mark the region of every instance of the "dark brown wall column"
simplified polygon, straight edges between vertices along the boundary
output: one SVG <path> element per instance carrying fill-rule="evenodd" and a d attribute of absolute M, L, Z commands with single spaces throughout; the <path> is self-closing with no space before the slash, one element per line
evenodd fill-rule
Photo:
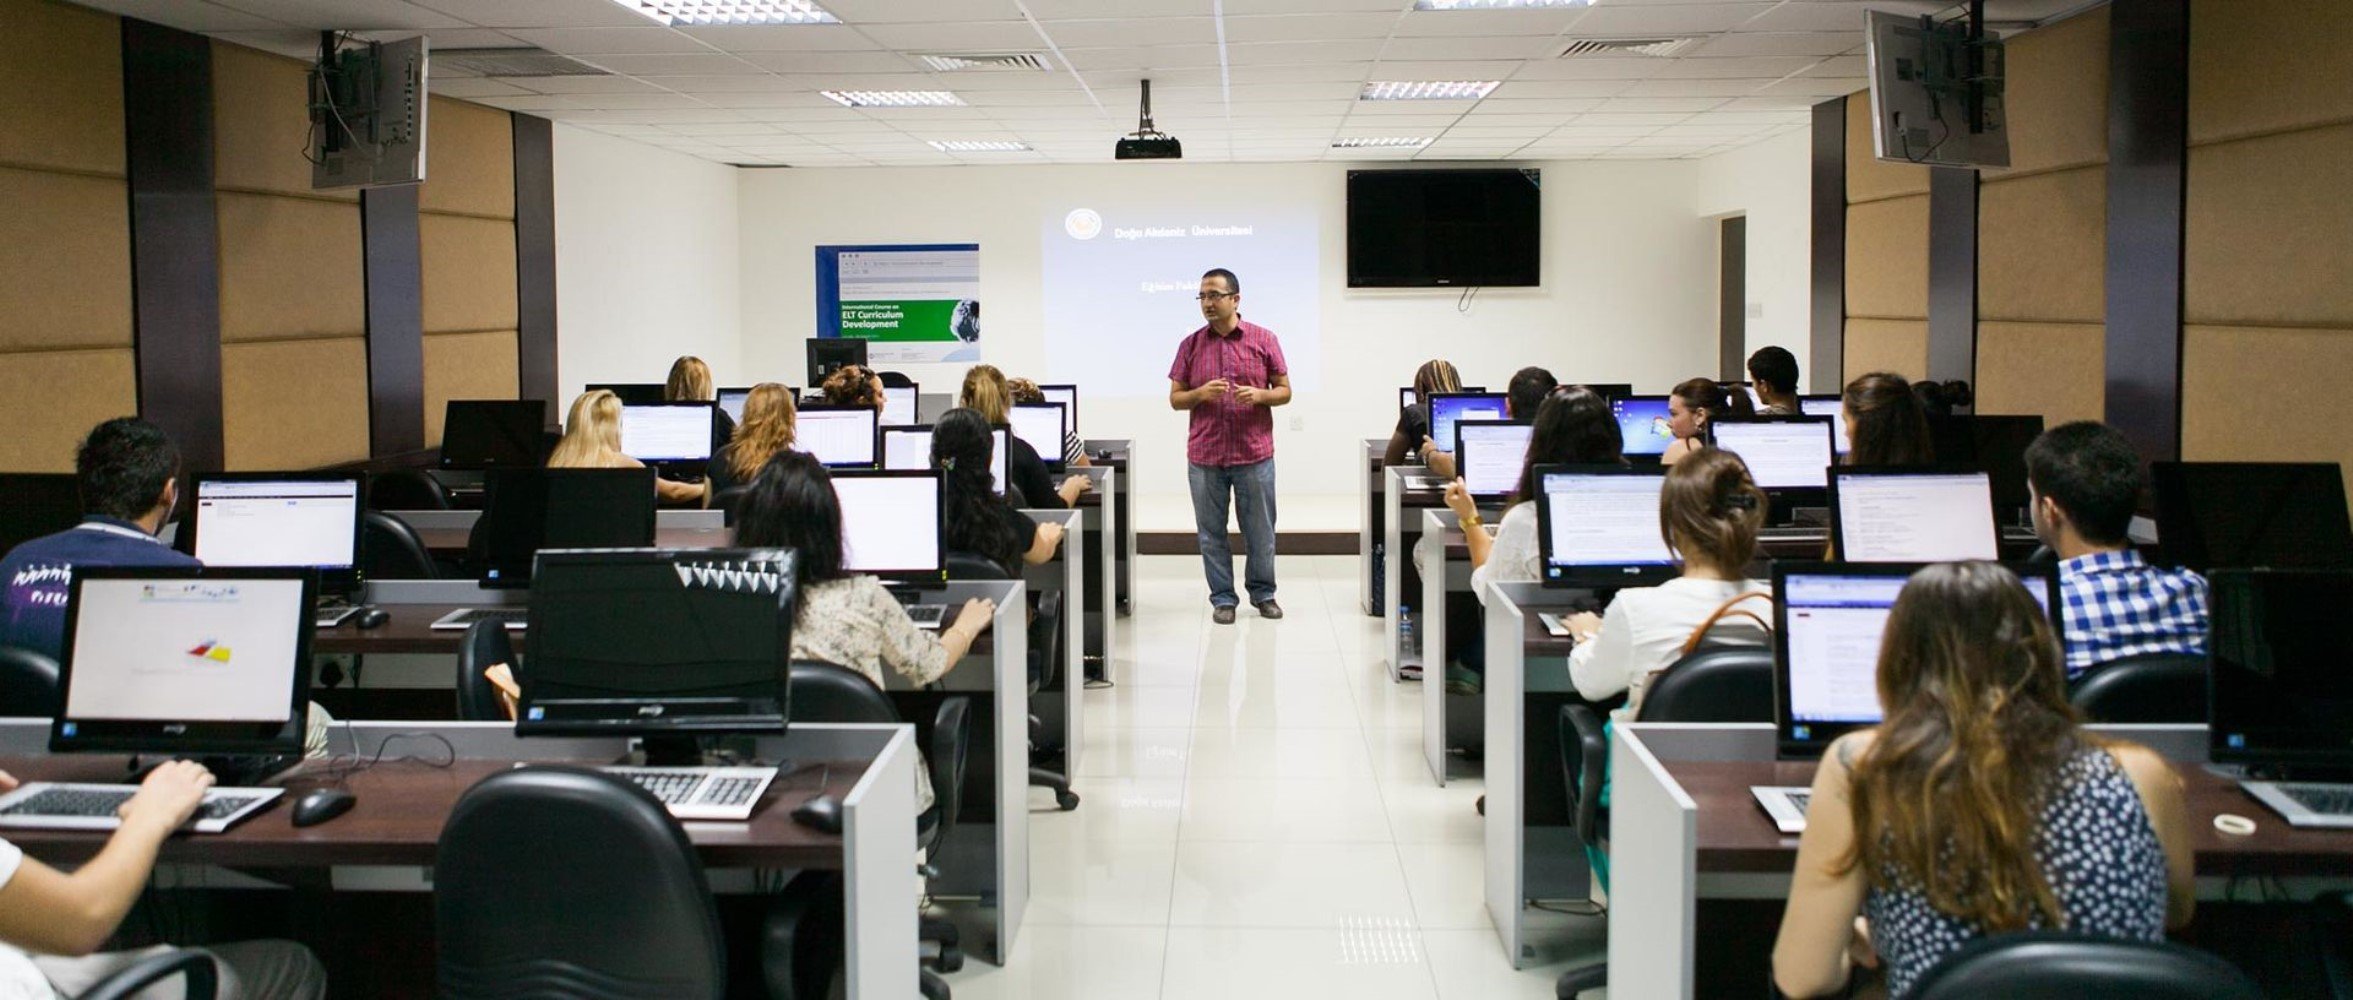
<path fill-rule="evenodd" d="M 1806 370 L 1810 372 L 1813 392 L 1835 391 L 1843 382 L 1843 356 L 1847 194 L 1845 151 L 1846 97 L 1814 105 L 1812 125 L 1811 299 L 1810 350 Z"/>
<path fill-rule="evenodd" d="M 558 398 L 555 234 L 551 121 L 520 113 L 512 115 L 517 253 L 518 358 L 519 399 L 546 399 L 550 414 L 560 419 L 565 401 Z"/>
<path fill-rule="evenodd" d="M 1719 224 L 1719 379 L 1734 381 L 1745 380 L 1747 298 L 1745 272 L 1747 256 L 1745 215 L 1722 219 Z"/>
<path fill-rule="evenodd" d="M 1975 383 L 1978 268 L 1978 173 L 1975 169 L 1940 167 L 1931 170 L 1929 242 L 1928 353 L 1926 377 L 1936 381 L 1965 380 Z"/>
<path fill-rule="evenodd" d="M 217 471 L 224 463 L 220 306 L 211 73 L 211 42 L 202 36 L 125 17 L 122 22 L 122 53 L 137 385 L 140 414 L 173 437 L 189 471 Z"/>
<path fill-rule="evenodd" d="M 2111 7 L 2106 246 L 2105 420 L 2127 436 L 2147 460 L 2171 460 L 2179 457 L 2181 437 L 2181 363 L 2188 58 L 2188 0 L 2115 0 Z"/>
<path fill-rule="evenodd" d="M 424 449 L 424 411 L 421 270 L 417 186 L 404 185 L 369 189 L 362 193 L 371 456 L 380 457 Z"/>

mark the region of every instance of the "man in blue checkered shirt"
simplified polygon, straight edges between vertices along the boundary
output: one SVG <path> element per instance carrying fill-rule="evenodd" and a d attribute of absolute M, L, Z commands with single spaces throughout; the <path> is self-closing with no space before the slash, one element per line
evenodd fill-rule
<path fill-rule="evenodd" d="M 2144 485 L 2139 456 L 2120 433 L 2097 422 L 2068 423 L 2045 432 L 2024 454 L 2032 496 L 2031 514 L 2037 534 L 2060 558 L 2067 674 L 2071 681 L 2099 666 L 2124 657 L 2150 653 L 2203 653 L 2208 629 L 2207 584 L 2193 571 L 2150 566 L 2131 546 L 2126 533 Z"/>

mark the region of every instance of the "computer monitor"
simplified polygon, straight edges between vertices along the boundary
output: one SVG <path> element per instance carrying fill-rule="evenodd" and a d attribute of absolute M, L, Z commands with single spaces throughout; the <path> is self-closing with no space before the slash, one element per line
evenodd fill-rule
<path fill-rule="evenodd" d="M 1078 398 L 1078 387 L 1074 384 L 1043 384 L 1038 387 L 1046 402 L 1064 404 L 1068 430 L 1072 435 L 1083 435 L 1079 419 Z"/>
<path fill-rule="evenodd" d="M 542 549 L 603 548 L 642 548 L 652 545 L 655 535 L 655 471 L 651 468 L 597 469 L 493 469 L 485 477 L 485 505 L 469 544 L 482 566 L 481 585 L 492 588 L 530 587 L 535 555 Z"/>
<path fill-rule="evenodd" d="M 518 664 L 517 736 L 572 735 L 686 736 L 785 732 L 789 715 L 787 671 L 797 591 L 794 552 L 781 549 L 640 550 L 625 551 L 542 551 L 538 557 L 529 612 L 530 655 Z"/>
<path fill-rule="evenodd" d="M 1711 421 L 1709 427 L 1715 446 L 1739 454 L 1756 484 L 1771 495 L 1776 516 L 1785 516 L 1795 507 L 1825 504 L 1829 468 L 1835 460 L 1831 440 L 1832 426 L 1829 418 L 1800 416 Z"/>
<path fill-rule="evenodd" d="M 303 753 L 317 582 L 311 571 L 286 568 L 222 567 L 82 567 L 77 567 L 70 585 L 59 673 L 59 708 L 48 740 L 50 750 L 165 754 L 299 755 Z"/>
<path fill-rule="evenodd" d="M 720 410 L 728 415 L 731 421 L 740 426 L 744 417 L 744 410 L 752 387 L 724 387 L 716 390 L 716 402 Z"/>
<path fill-rule="evenodd" d="M 1877 724 L 1882 718 L 1876 675 L 1882 635 L 1893 606 L 1907 580 L 1923 566 L 1917 563 L 1825 563 L 1775 562 L 1773 568 L 1776 723 L 1780 751 L 1789 758 L 1817 757 L 1830 743 L 1848 731 Z M 2061 591 L 2055 564 L 2037 567 L 2011 567 L 2043 610 L 2063 650 Z"/>
<path fill-rule="evenodd" d="M 1923 563 L 1998 558 L 1998 537 L 1988 477 L 1983 472 L 1954 468 L 1900 468 L 1839 466 L 1832 469 L 1830 503 L 1833 537 L 1840 557 L 1846 561 Z"/>
<path fill-rule="evenodd" d="M 847 571 L 920 584 L 945 583 L 944 549 L 941 533 L 942 505 L 939 474 L 934 470 L 908 471 L 838 471 L 831 476 L 842 514 L 843 568 Z"/>
<path fill-rule="evenodd" d="M 821 384 L 827 375 L 840 367 L 853 364 L 864 366 L 868 364 L 868 343 L 865 339 L 850 337 L 818 337 L 805 340 L 806 365 L 808 385 L 813 387 Z"/>
<path fill-rule="evenodd" d="M 919 471 L 932 468 L 930 455 L 933 425 L 917 425 L 908 427 L 885 427 L 881 429 L 882 447 L 882 469 L 895 471 Z M 993 429 L 992 472 L 994 492 L 1002 496 L 1007 488 L 1007 463 L 1009 432 L 1004 426 Z"/>
<path fill-rule="evenodd" d="M 911 383 L 905 386 L 885 386 L 883 390 L 885 402 L 880 418 L 880 424 L 887 425 L 905 426 L 917 424 L 919 386 Z"/>
<path fill-rule="evenodd" d="M 1655 469 L 1634 469 L 1613 465 L 1543 465 L 1533 470 L 1538 486 L 1539 548 L 1545 586 L 1587 588 L 1637 586 L 1662 582 L 1677 575 L 1676 558 L 1660 531 L 1659 512 L 1665 472 Z"/>
<path fill-rule="evenodd" d="M 1613 400 L 1634 395 L 1632 383 L 1607 383 L 1585 382 L 1579 384 L 1608 400 Z"/>
<path fill-rule="evenodd" d="M 181 547 L 207 566 L 308 568 L 319 573 L 322 592 L 339 596 L 358 590 L 365 506 L 364 475 L 360 473 L 203 473 L 193 476 L 188 514 L 178 540 Z"/>
<path fill-rule="evenodd" d="M 1628 455 L 1661 455 L 1674 440 L 1671 424 L 1670 399 L 1666 396 L 1633 396 L 1609 397 L 1608 402 L 1619 426 L 1623 444 L 1623 452 Z"/>
<path fill-rule="evenodd" d="M 1491 421 L 1457 420 L 1453 451 L 1459 475 L 1474 499 L 1483 502 L 1503 500 L 1516 490 L 1532 433 L 1532 425 L 1517 421 Z"/>
<path fill-rule="evenodd" d="M 2333 463 L 2157 462 L 2150 468 L 2160 547 L 2167 561 L 2199 571 L 2215 568 L 2353 568 L 2353 523 L 2349 523 L 2340 465 Z"/>
<path fill-rule="evenodd" d="M 1837 394 L 1800 396 L 1801 415 L 1827 417 L 1832 421 L 1832 439 L 1835 455 L 1844 456 L 1850 449 L 1844 421 L 1843 397 Z M 1939 450 L 1938 454 L 1941 458 L 1945 454 Z M 1946 459 L 1953 462 L 1958 459 Z"/>
<path fill-rule="evenodd" d="M 546 403 L 541 399 L 518 400 L 450 400 L 446 405 L 440 456 L 440 467 L 451 469 L 476 469 L 538 466 L 546 461 Z"/>
<path fill-rule="evenodd" d="M 2026 450 L 2043 432 L 2044 420 L 2040 415 L 1978 415 L 1929 416 L 1932 450 L 1938 462 L 1976 468 L 1989 474 L 1998 519 L 2015 524 L 2031 500 L 2024 458 Z"/>
<path fill-rule="evenodd" d="M 658 403 L 665 401 L 667 393 L 666 383 L 597 383 L 585 385 L 585 390 L 592 391 L 601 389 L 612 391 L 624 405 Z"/>
<path fill-rule="evenodd" d="M 716 419 L 716 404 L 709 402 L 666 402 L 625 405 L 622 412 L 621 449 L 623 453 L 642 462 L 707 462 L 711 455 Z"/>
<path fill-rule="evenodd" d="M 1457 420 L 1507 420 L 1506 397 L 1502 394 L 1466 391 L 1458 393 L 1432 393 L 1430 399 L 1431 440 L 1434 447 L 1443 450 L 1452 448 L 1455 440 L 1454 427 Z"/>
<path fill-rule="evenodd" d="M 879 412 L 870 406 L 810 404 L 799 407 L 795 425 L 796 446 L 815 457 L 825 465 L 838 468 L 873 468 L 877 461 Z"/>
<path fill-rule="evenodd" d="M 2344 667 L 2341 636 L 2325 625 L 2353 604 L 2353 570 L 2221 570 L 2209 574 L 2212 626 L 2208 641 L 2210 758 L 2216 763 L 2248 765 L 2268 769 L 2325 769 L 2313 779 L 2342 780 L 2353 767 L 2353 674 Z"/>
<path fill-rule="evenodd" d="M 1408 409 L 1418 402 L 1418 398 L 1413 388 L 1409 387 L 1400 388 L 1400 410 Z"/>
<path fill-rule="evenodd" d="M 77 478 L 72 473 L 0 473 L 0 555 L 29 540 L 73 528 L 82 520 Z"/>
<path fill-rule="evenodd" d="M 1063 464 L 1065 433 L 1067 427 L 1066 414 L 1060 403 L 1027 403 L 1013 405 L 1008 411 L 1008 417 L 1014 436 L 1031 445 L 1050 469 L 1059 469 Z"/>

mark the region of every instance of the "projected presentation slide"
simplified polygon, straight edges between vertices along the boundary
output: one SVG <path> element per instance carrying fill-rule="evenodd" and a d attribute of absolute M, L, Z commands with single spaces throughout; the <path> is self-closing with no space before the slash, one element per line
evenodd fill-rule
<path fill-rule="evenodd" d="M 817 329 L 819 337 L 854 337 L 868 340 L 868 363 L 885 368 L 899 363 L 971 362 L 980 360 L 979 246 L 975 244 L 816 246 Z"/>
<path fill-rule="evenodd" d="M 1169 369 L 1180 341 L 1206 323 L 1196 300 L 1202 273 L 1214 268 L 1231 270 L 1241 281 L 1243 319 L 1272 330 L 1280 340 L 1295 390 L 1315 392 L 1320 365 L 1320 221 L 1312 211 L 1284 205 L 1184 208 L 1126 206 L 1108 200 L 1060 206 L 1041 220 L 1041 262 L 1049 380 L 1086 386 L 1088 397 L 1164 397 Z"/>
<path fill-rule="evenodd" d="M 301 580 L 251 580 L 91 579 L 83 582 L 72 652 L 73 681 L 66 716 L 84 720 L 227 722 L 273 722 L 287 719 L 299 632 L 312 626 L 302 606 Z"/>

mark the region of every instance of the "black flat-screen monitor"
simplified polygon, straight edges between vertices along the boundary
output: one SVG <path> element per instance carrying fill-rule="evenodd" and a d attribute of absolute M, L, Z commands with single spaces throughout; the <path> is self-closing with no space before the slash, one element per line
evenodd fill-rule
<path fill-rule="evenodd" d="M 1671 426 L 1671 405 L 1668 396 L 1626 395 L 1606 398 L 1619 426 L 1624 455 L 1662 455 L 1675 438 Z"/>
<path fill-rule="evenodd" d="M 543 465 L 547 452 L 545 400 L 451 400 L 446 404 L 440 459 L 442 468 L 469 470 Z"/>
<path fill-rule="evenodd" d="M 1830 418 L 1803 416 L 1777 416 L 1711 421 L 1708 428 L 1715 446 L 1739 454 L 1756 484 L 1772 497 L 1774 516 L 1785 517 L 1794 507 L 1822 506 L 1827 500 L 1828 470 L 1835 460 L 1831 439 L 1832 425 Z"/>
<path fill-rule="evenodd" d="M 73 528 L 82 518 L 77 479 L 72 473 L 0 473 L 0 555 L 29 540 Z"/>
<path fill-rule="evenodd" d="M 795 447 L 817 458 L 822 464 L 836 468 L 873 468 L 877 463 L 879 412 L 871 406 L 808 404 L 799 407 L 795 422 Z"/>
<path fill-rule="evenodd" d="M 915 425 L 911 426 L 881 428 L 882 454 L 881 469 L 893 471 L 919 471 L 932 469 L 931 448 L 934 425 Z M 992 475 L 994 492 L 1002 496 L 1007 488 L 1007 471 L 1010 431 L 1004 426 L 993 428 Z"/>
<path fill-rule="evenodd" d="M 1634 395 L 1632 383 L 1606 383 L 1586 382 L 1578 384 L 1609 400 L 1613 400 Z"/>
<path fill-rule="evenodd" d="M 199 473 L 192 478 L 187 517 L 178 540 L 180 547 L 207 566 L 307 568 L 319 573 L 322 592 L 338 595 L 354 592 L 359 587 L 365 517 L 365 476 L 361 473 Z"/>
<path fill-rule="evenodd" d="M 1451 169 L 1447 170 L 1355 170 L 1347 174 L 1347 283 L 1351 288 L 1420 287 L 1535 286 L 1541 283 L 1541 218 L 1540 171 L 1533 169 Z"/>
<path fill-rule="evenodd" d="M 919 423 L 918 417 L 920 388 L 918 384 L 910 382 L 903 386 L 884 385 L 884 405 L 879 420 L 884 425 L 908 426 Z"/>
<path fill-rule="evenodd" d="M 1079 419 L 1078 396 L 1078 387 L 1074 384 L 1042 384 L 1038 387 L 1047 402 L 1065 404 L 1067 427 L 1072 434 L 1083 435 Z"/>
<path fill-rule="evenodd" d="M 938 471 L 843 470 L 830 476 L 842 514 L 843 570 L 922 585 L 936 585 L 945 583 L 945 548 L 942 537 L 943 508 L 940 477 Z"/>
<path fill-rule="evenodd" d="M 743 420 L 744 410 L 752 387 L 720 387 L 715 392 L 715 400 L 720 410 L 725 413 L 734 424 L 740 425 Z"/>
<path fill-rule="evenodd" d="M 2209 638 L 2210 756 L 2215 763 L 2279 767 L 2319 767 L 2342 773 L 2353 768 L 2353 672 L 2345 668 L 2340 634 L 2326 626 L 2353 604 L 2353 570 L 2224 570 L 2210 573 L 2211 629 Z"/>
<path fill-rule="evenodd" d="M 1504 394 L 1468 391 L 1452 393 L 1433 393 L 1430 397 L 1430 435 L 1433 446 L 1441 450 L 1452 449 L 1455 439 L 1454 427 L 1457 420 L 1502 420 L 1507 418 L 1507 402 Z"/>
<path fill-rule="evenodd" d="M 629 551 L 543 551 L 538 557 L 529 612 L 530 655 L 515 666 L 519 687 L 516 735 L 711 735 L 785 732 L 789 715 L 787 672 L 797 592 L 792 551 L 777 549 L 647 550 Z"/>
<path fill-rule="evenodd" d="M 1065 435 L 1068 427 L 1066 411 L 1060 403 L 1025 403 L 1009 407 L 1008 417 L 1013 435 L 1031 446 L 1050 470 L 1060 471 L 1063 465 Z"/>
<path fill-rule="evenodd" d="M 713 440 L 716 435 L 716 403 L 706 402 L 670 402 L 624 405 L 621 424 L 621 451 L 642 462 L 691 464 L 698 465 L 708 462 L 713 450 Z"/>
<path fill-rule="evenodd" d="M 2215 568 L 2353 568 L 2353 522 L 2349 522 L 2340 465 L 2333 463 L 2157 462 L 2150 467 L 2160 548 L 2167 561 L 2199 571 Z"/>
<path fill-rule="evenodd" d="M 485 477 L 485 505 L 468 546 L 482 567 L 481 585 L 492 588 L 530 587 L 535 556 L 541 549 L 640 548 L 652 545 L 655 535 L 655 472 L 652 468 L 568 469 L 491 470 Z"/>
<path fill-rule="evenodd" d="M 813 388 L 822 384 L 826 376 L 839 368 L 853 364 L 864 366 L 868 364 L 868 340 L 851 337 L 814 337 L 805 341 L 807 384 Z"/>
<path fill-rule="evenodd" d="M 595 383 L 584 386 L 586 391 L 605 390 L 613 392 L 624 405 L 665 402 L 667 390 L 666 383 Z"/>
<path fill-rule="evenodd" d="M 185 755 L 297 755 L 303 752 L 317 581 L 313 572 L 287 568 L 77 566 L 70 585 L 58 682 L 60 698 L 49 741 L 50 750 Z"/>
<path fill-rule="evenodd" d="M 1660 531 L 1659 512 L 1665 473 L 1657 469 L 1636 469 L 1613 465 L 1542 465 L 1533 470 L 1538 487 L 1539 546 L 1544 586 L 1583 588 L 1639 586 L 1664 582 L 1677 574 L 1676 558 Z"/>
<path fill-rule="evenodd" d="M 1983 472 L 1954 467 L 1875 467 L 1841 466 L 1831 469 L 1830 514 L 1839 557 L 1850 562 L 1922 563 L 1998 559 L 1998 536 L 1988 476 Z"/>
<path fill-rule="evenodd" d="M 1938 463 L 1963 465 L 1987 472 L 1992 486 L 1994 503 L 2004 521 L 2013 523 L 2031 501 L 2024 458 L 2027 448 L 2043 433 L 2044 421 L 2040 415 L 2009 415 L 1973 414 L 1929 417 L 1933 455 Z"/>
<path fill-rule="evenodd" d="M 1800 396 L 1800 406 L 1802 415 L 1828 417 L 1832 422 L 1833 451 L 1842 458 L 1851 449 L 1844 419 L 1843 397 L 1837 394 Z M 1966 461 L 1956 453 L 1945 461 Z M 1939 448 L 1935 453 L 1941 458 L 1948 454 Z"/>
<path fill-rule="evenodd" d="M 1490 421 L 1458 420 L 1455 425 L 1455 437 L 1451 453 L 1455 456 L 1458 474 L 1475 500 L 1482 503 L 1501 502 L 1510 497 L 1517 488 L 1533 429 L 1528 422 L 1510 420 Z"/>

